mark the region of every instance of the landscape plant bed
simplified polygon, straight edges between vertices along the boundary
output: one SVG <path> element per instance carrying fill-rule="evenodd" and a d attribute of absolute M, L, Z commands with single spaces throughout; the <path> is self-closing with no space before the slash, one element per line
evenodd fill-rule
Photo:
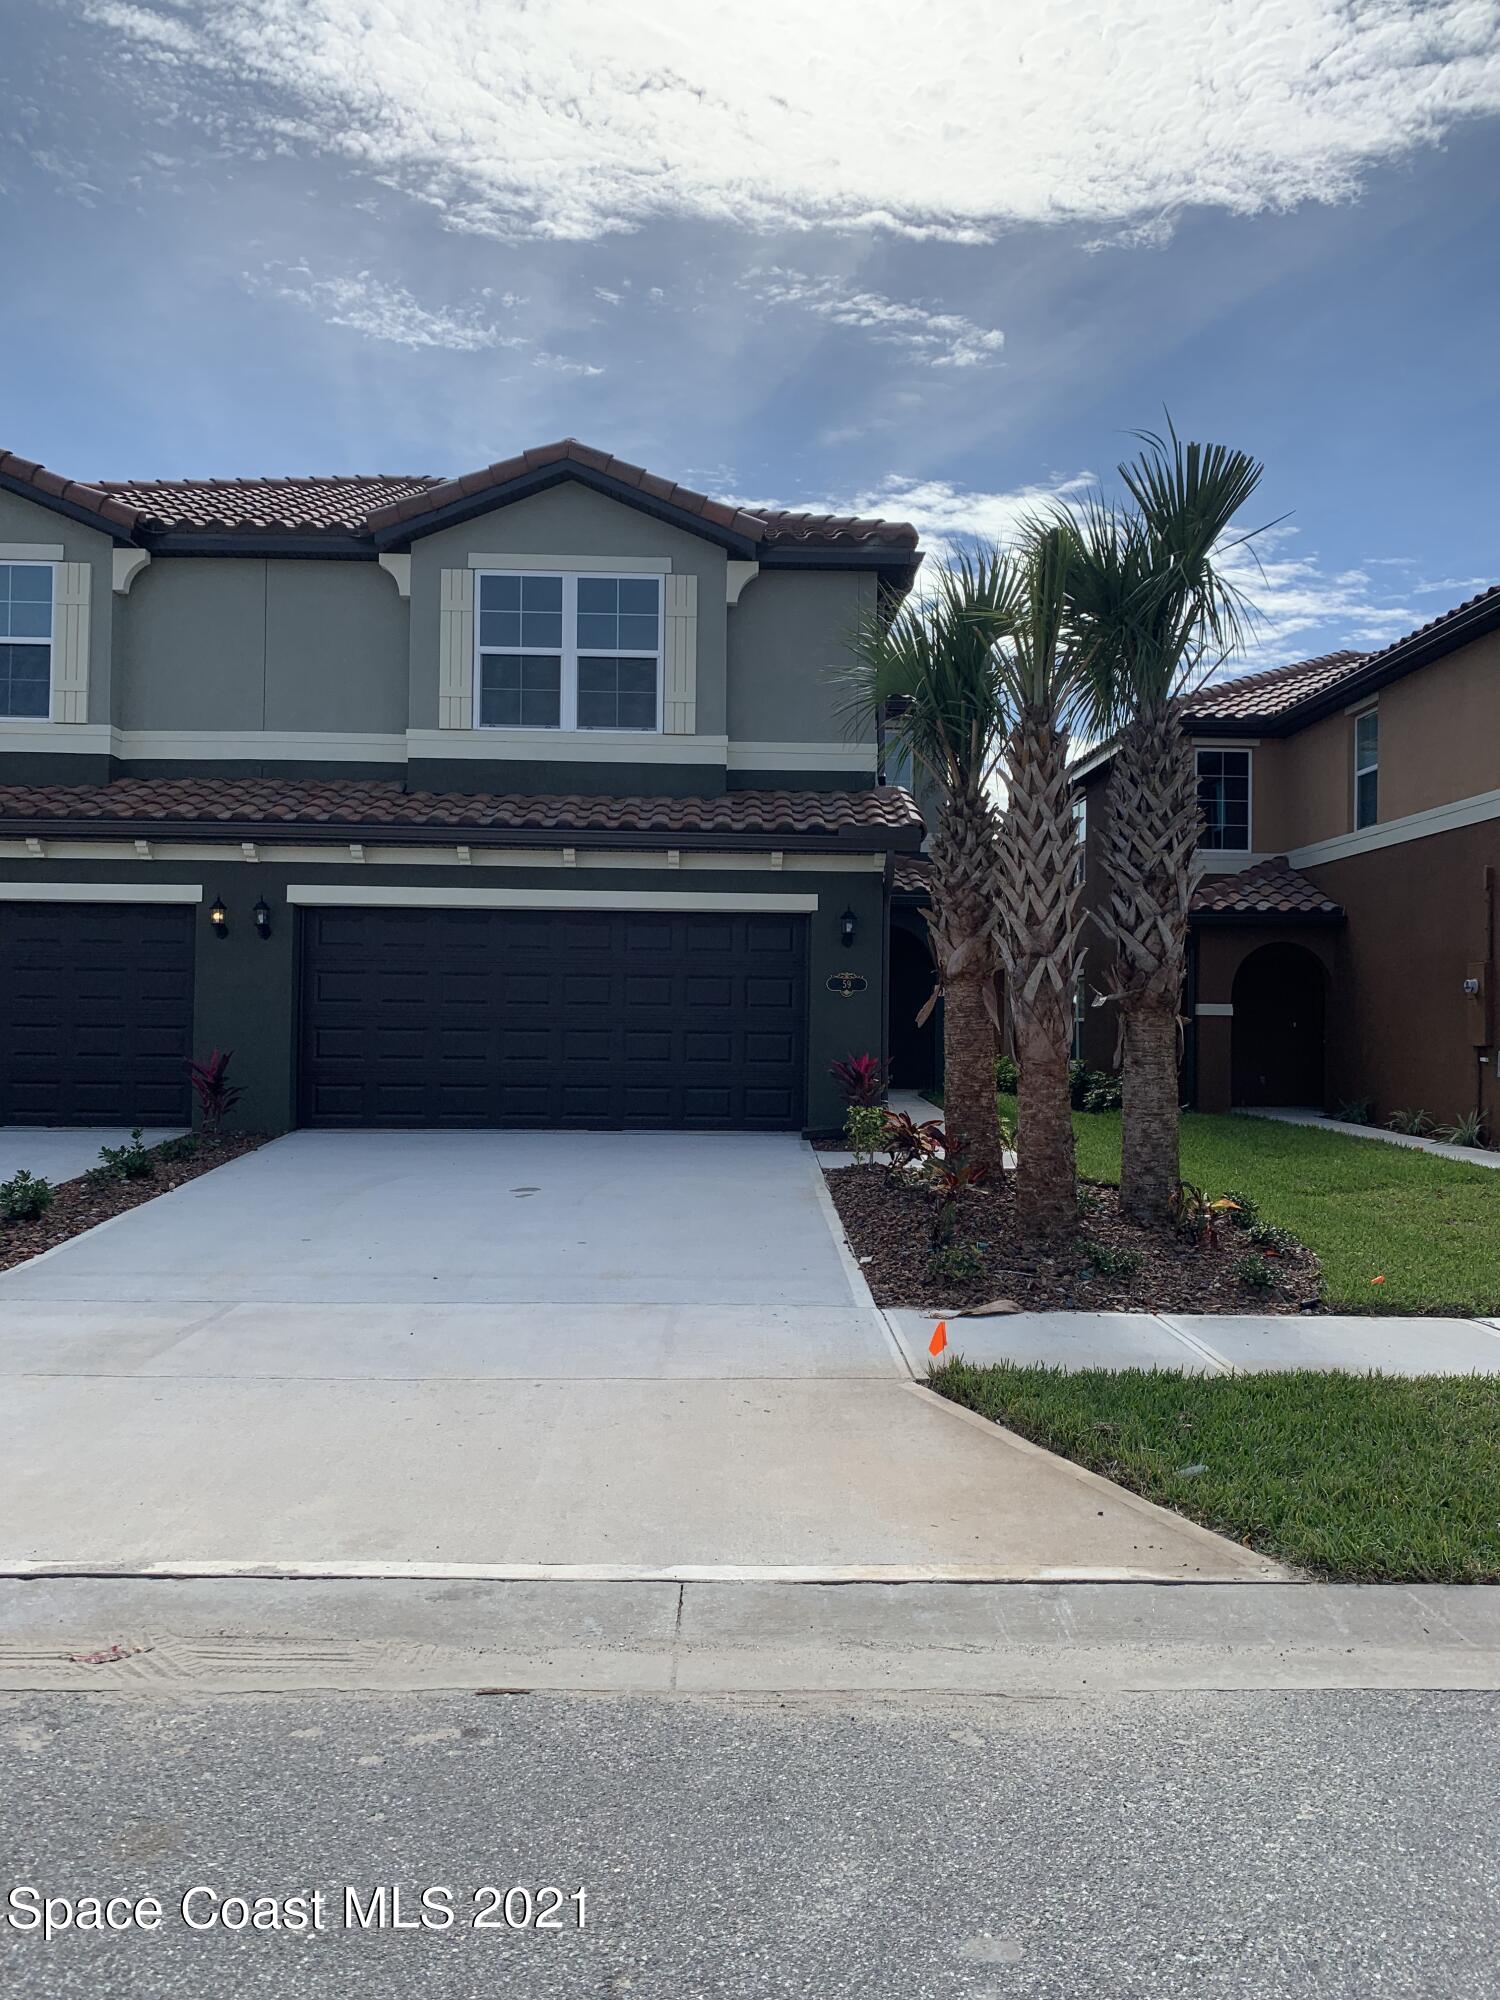
<path fill-rule="evenodd" d="M 186 1159 L 162 1158 L 162 1147 L 147 1148 L 156 1168 L 152 1179 L 114 1180 L 96 1183 L 83 1176 L 56 1184 L 51 1205 L 35 1220 L 0 1221 L 0 1271 L 7 1270 L 78 1235 L 104 1221 L 145 1203 L 261 1146 L 273 1135 L 262 1133 L 231 1133 L 212 1138 L 198 1137 L 195 1154 Z M 163 1142 L 169 1155 L 173 1141 Z"/>
<path fill-rule="evenodd" d="M 974 1366 L 959 1357 L 929 1373 L 933 1390 L 1040 1445 L 1268 1556 L 1327 1578 L 1359 1582 L 1500 1583 L 1500 1378 L 1477 1376 L 1403 1377 L 1315 1371 L 1269 1372 L 1217 1378 L 1162 1370 L 1078 1370 L 1010 1365 Z"/>
<path fill-rule="evenodd" d="M 965 1192 L 957 1200 L 953 1242 L 973 1245 L 983 1262 L 982 1274 L 966 1279 L 933 1271 L 931 1234 L 937 1205 L 934 1195 L 911 1173 L 890 1174 L 881 1164 L 833 1168 L 825 1177 L 845 1230 L 878 1305 L 956 1315 L 1002 1296 L 1025 1310 L 1116 1310 L 1239 1313 L 1294 1313 L 1319 1299 L 1318 1259 L 1301 1247 L 1264 1258 L 1276 1281 L 1271 1289 L 1252 1288 L 1235 1275 L 1234 1267 L 1255 1251 L 1242 1231 L 1222 1225 L 1220 1247 L 1202 1246 L 1171 1228 L 1144 1228 L 1121 1217 L 1116 1188 L 1089 1184 L 1082 1189 L 1085 1208 L 1074 1243 L 1048 1254 L 1022 1240 L 1010 1187 L 990 1182 Z M 1139 1268 L 1129 1275 L 1100 1268 L 1104 1260 L 1140 1258 Z"/>

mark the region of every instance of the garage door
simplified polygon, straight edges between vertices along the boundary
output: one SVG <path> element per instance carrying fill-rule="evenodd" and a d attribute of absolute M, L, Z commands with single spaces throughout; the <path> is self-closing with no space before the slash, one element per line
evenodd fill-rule
<path fill-rule="evenodd" d="M 177 1125 L 190 1120 L 190 1089 L 185 1065 L 192 1049 L 194 912 L 184 905 L 0 903 L 0 1124 L 81 1125 Z"/>
<path fill-rule="evenodd" d="M 306 1124 L 347 1126 L 796 1128 L 804 1121 L 805 919 L 761 914 L 330 909 L 305 911 L 302 945 L 301 1116 Z"/>

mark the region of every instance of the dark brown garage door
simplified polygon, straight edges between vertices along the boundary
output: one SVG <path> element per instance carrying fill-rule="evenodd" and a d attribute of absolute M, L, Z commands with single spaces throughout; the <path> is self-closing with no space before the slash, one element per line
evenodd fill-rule
<path fill-rule="evenodd" d="M 804 1121 L 805 919 L 770 915 L 331 909 L 305 912 L 302 946 L 301 1114 L 304 1124 L 336 1126 L 794 1128 Z"/>
<path fill-rule="evenodd" d="M 191 1109 L 186 1064 L 190 1052 L 193 1008 L 193 911 L 186 906 L 0 902 L 0 1124 L 77 1125 L 186 1125 Z"/>

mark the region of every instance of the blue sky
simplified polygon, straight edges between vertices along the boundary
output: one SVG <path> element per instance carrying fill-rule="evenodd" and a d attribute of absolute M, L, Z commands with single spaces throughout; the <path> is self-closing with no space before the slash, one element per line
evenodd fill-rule
<path fill-rule="evenodd" d="M 1002 535 L 1023 507 L 1104 476 L 1167 405 L 1182 432 L 1245 445 L 1268 465 L 1253 521 L 1281 517 L 1247 583 L 1265 613 L 1251 666 L 1386 641 L 1500 577 L 1496 532 L 1500 0 L 1121 0 L 1062 13 L 1042 0 L 770 3 L 748 14 L 719 0 L 656 0 L 637 10 L 486 0 L 11 0 L 0 178 L 6 265 L 0 443 L 77 477 L 464 470 L 568 432 L 721 496 L 913 518 L 927 538 Z"/>

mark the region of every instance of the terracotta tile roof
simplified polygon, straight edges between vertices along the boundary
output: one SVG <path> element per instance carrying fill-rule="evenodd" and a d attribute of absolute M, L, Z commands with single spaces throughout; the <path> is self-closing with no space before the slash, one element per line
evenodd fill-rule
<path fill-rule="evenodd" d="M 437 487 L 440 482 L 433 476 L 369 475 L 100 482 L 103 492 L 133 510 L 143 526 L 156 531 L 197 532 L 361 533 L 371 512 Z"/>
<path fill-rule="evenodd" d="M 1342 914 L 1341 906 L 1324 895 L 1309 879 L 1292 868 L 1285 856 L 1276 856 L 1238 872 L 1203 874 L 1194 891 L 1191 906 L 1193 914 L 1336 917 Z"/>
<path fill-rule="evenodd" d="M 0 474 L 37 494 L 44 502 L 49 499 L 60 500 L 78 507 L 127 532 L 133 531 L 139 524 L 140 517 L 136 509 L 102 485 L 71 480 L 15 453 L 0 448 Z"/>
<path fill-rule="evenodd" d="M 431 475 L 349 475 L 80 482 L 69 480 L 15 454 L 0 450 L 0 471 L 35 491 L 40 498 L 64 498 L 126 532 L 244 535 L 368 535 L 420 519 L 428 513 L 550 466 L 572 463 L 593 470 L 694 517 L 759 544 L 807 548 L 857 548 L 915 554 L 918 534 L 909 523 L 792 511 L 743 508 L 714 499 L 570 438 L 530 449 L 474 472 L 448 478 Z"/>
<path fill-rule="evenodd" d="M 198 777 L 122 779 L 99 786 L 0 786 L 0 822 L 55 822 L 92 830 L 100 824 L 137 827 L 193 827 L 209 834 L 217 826 L 255 825 L 270 828 L 433 829 L 703 836 L 834 837 L 885 848 L 893 835 L 920 836 L 922 821 L 911 795 L 892 786 L 853 791 L 737 791 L 710 797 L 481 794 L 405 792 L 395 783 Z"/>
<path fill-rule="evenodd" d="M 927 899 L 931 875 L 931 862 L 923 855 L 909 856 L 897 857 L 894 863 L 892 886 L 894 894 L 915 895 Z"/>
<path fill-rule="evenodd" d="M 1366 656 L 1347 649 L 1208 685 L 1185 700 L 1184 711 L 1190 720 L 1273 718 L 1348 677 L 1365 664 Z"/>

